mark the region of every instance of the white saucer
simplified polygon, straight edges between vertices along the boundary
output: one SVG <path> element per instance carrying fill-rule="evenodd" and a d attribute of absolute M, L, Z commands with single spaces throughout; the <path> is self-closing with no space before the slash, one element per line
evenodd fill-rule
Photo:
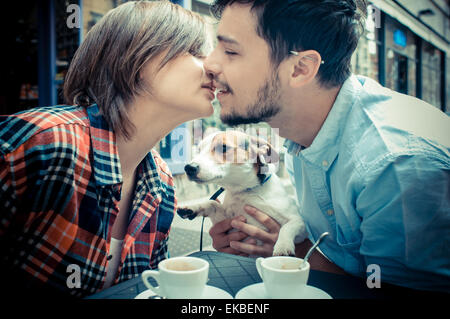
<path fill-rule="evenodd" d="M 266 291 L 263 283 L 253 284 L 245 287 L 238 291 L 234 299 L 271 299 L 267 296 Z M 330 295 L 324 291 L 318 288 L 311 286 L 307 285 L 300 299 L 333 299 Z"/>
<path fill-rule="evenodd" d="M 199 299 L 233 299 L 233 297 L 227 292 L 226 291 L 216 287 L 212 286 L 206 285 L 205 289 L 201 298 Z M 147 299 L 152 296 L 156 295 L 154 292 L 149 289 L 144 291 L 137 295 L 134 299 Z"/>

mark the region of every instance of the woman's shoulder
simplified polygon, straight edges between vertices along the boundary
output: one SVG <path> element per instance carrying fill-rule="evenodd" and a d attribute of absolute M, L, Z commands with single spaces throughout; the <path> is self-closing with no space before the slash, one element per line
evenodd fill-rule
<path fill-rule="evenodd" d="M 57 105 L 59 106 L 44 107 L 36 108 L 5 116 L 0 116 L 0 153 L 4 155 L 12 152 L 26 144 L 37 144 L 48 145 L 58 143 L 70 144 L 70 141 L 74 141 L 83 137 L 83 132 L 89 135 L 88 131 L 89 123 L 85 109 L 77 106 Z"/>

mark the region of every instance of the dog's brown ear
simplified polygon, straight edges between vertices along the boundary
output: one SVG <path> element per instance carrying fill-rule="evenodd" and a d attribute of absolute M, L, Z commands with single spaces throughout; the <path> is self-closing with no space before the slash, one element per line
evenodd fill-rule
<path fill-rule="evenodd" d="M 260 175 L 265 175 L 260 177 L 264 178 L 269 173 L 268 168 L 268 164 L 270 163 L 274 164 L 278 164 L 279 160 L 279 154 L 275 150 L 273 146 L 262 138 L 258 138 L 252 137 L 250 141 L 250 156 L 252 159 L 256 159 L 255 165 L 256 165 L 258 177 Z"/>

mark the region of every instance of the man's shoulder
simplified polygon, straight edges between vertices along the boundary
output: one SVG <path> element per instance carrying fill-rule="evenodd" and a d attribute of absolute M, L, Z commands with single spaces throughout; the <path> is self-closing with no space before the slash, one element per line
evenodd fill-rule
<path fill-rule="evenodd" d="M 366 120 L 366 124 L 370 124 L 377 128 L 377 132 L 394 135 L 401 134 L 412 135 L 437 142 L 450 149 L 450 117 L 438 108 L 425 101 L 415 97 L 397 92 L 385 87 L 370 79 L 366 79 L 363 85 L 363 90 L 359 97 L 358 106 L 358 110 Z"/>
<path fill-rule="evenodd" d="M 425 156 L 441 158 L 448 161 L 450 144 L 450 118 L 438 109 L 419 99 L 389 90 L 371 80 L 364 83 L 364 89 L 360 96 L 358 103 L 354 106 L 344 130 L 342 141 L 341 150 L 357 164 L 359 169 L 363 172 L 382 164 L 403 156 Z"/>
<path fill-rule="evenodd" d="M 80 138 L 78 127 L 89 127 L 89 122 L 85 110 L 81 107 L 60 105 L 62 106 L 42 107 L 32 109 L 6 116 L 0 116 L 0 154 L 5 155 L 14 151 L 21 146 L 32 139 L 36 139 L 40 143 L 48 145 L 59 141 L 63 142 L 67 136 L 71 136 L 75 138 Z"/>

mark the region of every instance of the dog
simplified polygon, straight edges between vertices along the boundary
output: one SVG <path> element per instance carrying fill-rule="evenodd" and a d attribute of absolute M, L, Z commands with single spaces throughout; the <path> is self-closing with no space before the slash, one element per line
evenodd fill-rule
<path fill-rule="evenodd" d="M 178 213 L 181 217 L 192 219 L 197 216 L 209 217 L 214 225 L 225 219 L 241 215 L 246 217 L 247 223 L 266 230 L 264 226 L 245 212 L 244 205 L 250 205 L 264 212 L 281 225 L 278 238 L 273 249 L 273 255 L 295 255 L 295 246 L 294 239 L 303 241 L 306 237 L 306 227 L 299 213 L 295 200 L 289 197 L 276 173 L 275 163 L 278 163 L 279 155 L 268 142 L 258 137 L 254 137 L 237 130 L 227 130 L 226 132 L 219 131 L 207 136 L 199 145 L 199 152 L 190 163 L 185 166 L 185 171 L 189 180 L 200 184 L 207 183 L 214 183 L 225 189 L 225 196 L 222 204 L 214 200 L 208 200 L 202 203 L 178 208 Z"/>

